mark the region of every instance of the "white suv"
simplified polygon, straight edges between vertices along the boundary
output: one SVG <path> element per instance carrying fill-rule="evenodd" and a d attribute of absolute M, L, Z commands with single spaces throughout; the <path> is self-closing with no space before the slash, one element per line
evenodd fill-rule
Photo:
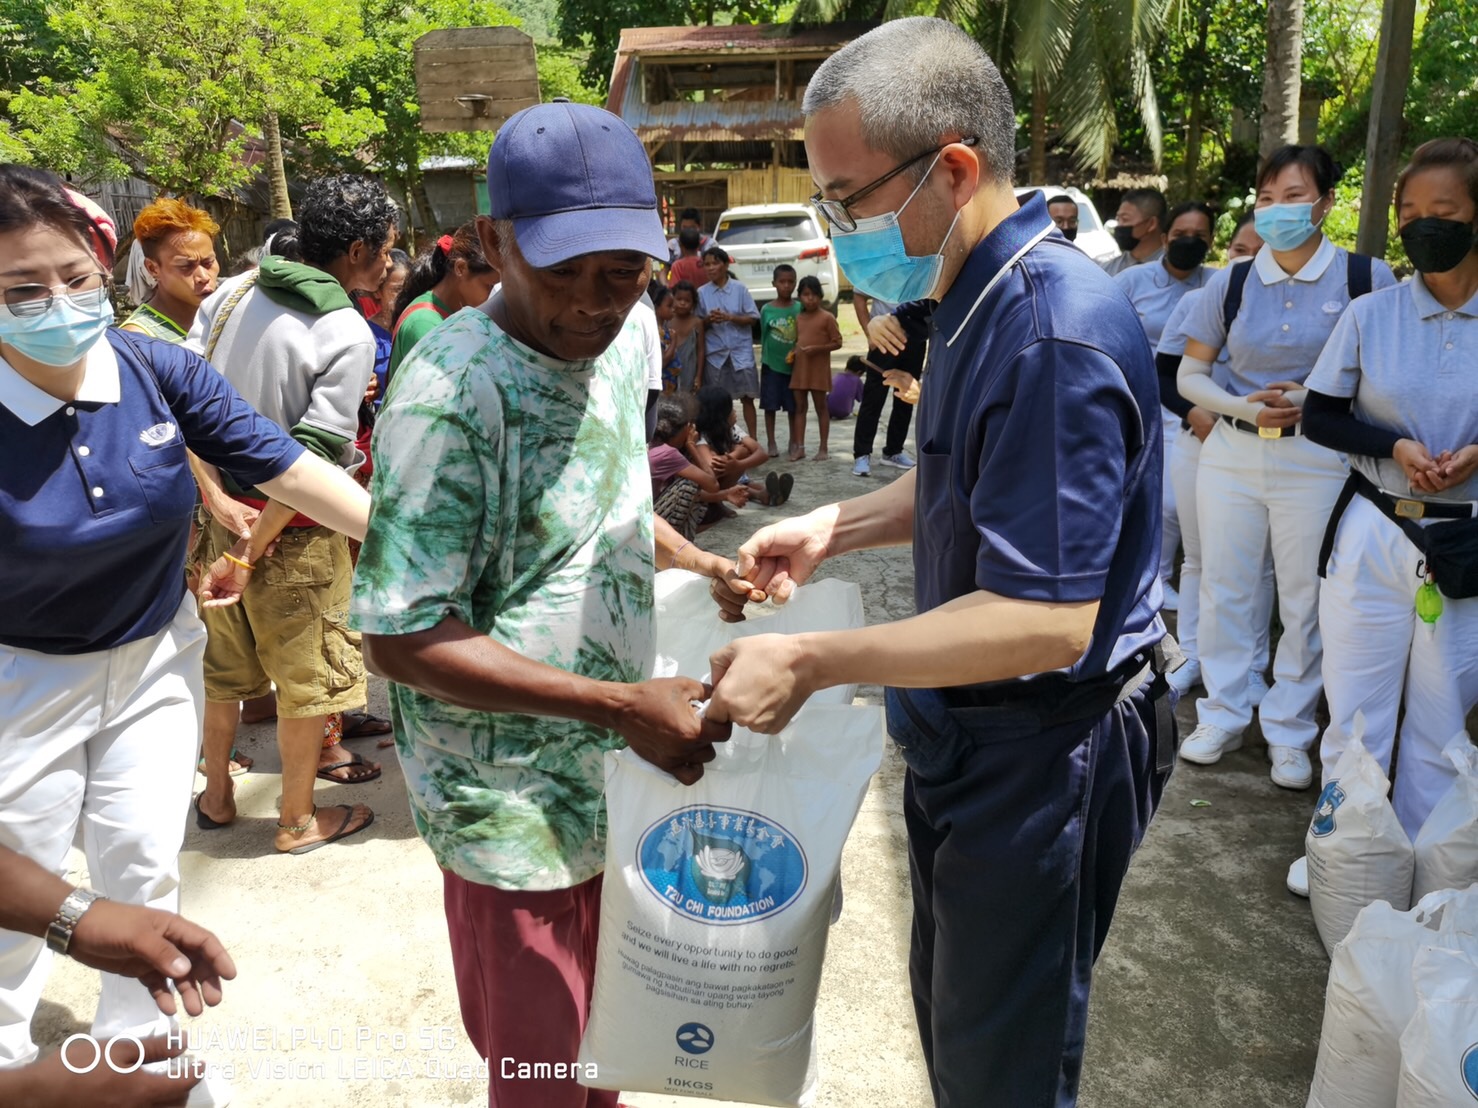
<path fill-rule="evenodd" d="M 1017 187 L 1014 191 L 1018 200 L 1025 200 L 1031 193 L 1040 192 L 1046 200 L 1064 194 L 1073 198 L 1078 206 L 1079 229 L 1074 244 L 1096 262 L 1103 264 L 1121 253 L 1112 235 L 1104 226 L 1089 197 L 1074 187 L 1044 186 Z"/>
<path fill-rule="evenodd" d="M 776 298 L 772 273 L 776 265 L 787 262 L 796 269 L 798 279 L 810 275 L 819 278 L 825 303 L 834 307 L 839 294 L 839 277 L 835 257 L 821 217 L 811 205 L 791 203 L 742 206 L 723 211 L 715 230 L 713 241 L 731 256 L 731 275 L 746 286 L 760 306 Z"/>

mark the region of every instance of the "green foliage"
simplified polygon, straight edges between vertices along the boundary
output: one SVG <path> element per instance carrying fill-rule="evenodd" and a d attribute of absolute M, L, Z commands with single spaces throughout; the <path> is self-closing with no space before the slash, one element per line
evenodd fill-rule
<path fill-rule="evenodd" d="M 779 7 L 779 0 L 561 0 L 558 23 L 559 39 L 566 47 L 590 51 L 582 72 L 584 83 L 603 94 L 608 89 L 621 29 L 637 27 L 711 25 L 716 22 L 726 24 L 752 24 L 775 21 Z"/>
<path fill-rule="evenodd" d="M 1413 57 L 1413 77 L 1406 101 L 1405 119 L 1407 128 L 1404 145 L 1409 150 L 1429 139 L 1447 136 L 1463 136 L 1478 139 L 1478 44 L 1478 0 L 1429 0 L 1426 17 Z"/>

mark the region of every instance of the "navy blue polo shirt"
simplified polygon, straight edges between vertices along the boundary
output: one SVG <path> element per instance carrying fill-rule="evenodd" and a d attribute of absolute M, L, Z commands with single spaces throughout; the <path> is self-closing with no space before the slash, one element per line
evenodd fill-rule
<path fill-rule="evenodd" d="M 1097 677 L 1162 638 L 1157 578 L 1161 537 L 1162 447 L 1157 378 L 1145 331 L 1127 297 L 1095 263 L 1055 232 L 1039 193 L 999 225 L 975 249 L 932 317 L 929 358 L 915 432 L 919 450 L 914 533 L 917 607 L 922 613 L 980 589 L 1014 599 L 1061 603 L 1100 600 L 1091 645 L 1070 673 L 1077 678 Z"/>
<path fill-rule="evenodd" d="M 83 383 L 74 402 L 59 401 L 32 385 L 0 358 L 0 639 L 0 645 L 66 656 L 106 649 L 157 634 L 173 619 L 185 591 L 184 562 L 196 491 L 185 449 L 231 474 L 243 488 L 280 476 L 304 449 L 247 404 L 216 370 L 184 346 L 112 330 L 88 354 Z"/>

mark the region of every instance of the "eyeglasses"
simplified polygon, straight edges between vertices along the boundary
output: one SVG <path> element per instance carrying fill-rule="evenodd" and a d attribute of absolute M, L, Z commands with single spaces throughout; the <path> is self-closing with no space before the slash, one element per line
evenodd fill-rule
<path fill-rule="evenodd" d="M 844 232 L 855 231 L 858 221 L 850 212 L 850 206 L 861 201 L 892 179 L 924 159 L 937 154 L 952 143 L 944 143 L 923 152 L 898 165 L 887 173 L 842 199 L 837 200 L 823 198 L 820 190 L 811 197 L 811 203 L 821 211 L 830 224 Z M 970 147 L 976 146 L 979 141 L 977 136 L 969 136 L 959 140 L 960 144 Z"/>
<path fill-rule="evenodd" d="M 13 286 L 4 290 L 2 299 L 12 315 L 19 317 L 33 317 L 45 314 L 50 309 L 56 295 L 64 295 L 74 301 L 82 301 L 91 294 L 96 294 L 105 287 L 106 275 L 100 271 L 74 277 L 65 283 L 53 286 L 38 284 L 25 284 Z"/>

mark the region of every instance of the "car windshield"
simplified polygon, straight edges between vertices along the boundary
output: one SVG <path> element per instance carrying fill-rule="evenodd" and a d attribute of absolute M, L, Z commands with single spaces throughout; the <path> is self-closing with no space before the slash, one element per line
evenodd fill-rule
<path fill-rule="evenodd" d="M 759 216 L 729 217 L 720 221 L 716 235 L 716 242 L 728 246 L 758 245 L 809 240 L 822 237 L 809 215 L 796 213 Z"/>
<path fill-rule="evenodd" d="M 1092 205 L 1081 198 L 1076 198 L 1078 204 L 1079 226 L 1080 232 L 1102 230 L 1102 222 Z M 1039 188 L 1035 189 L 1019 189 L 1016 194 L 1019 201 L 1024 200 L 1033 193 L 1042 194 L 1043 190 Z M 1058 190 L 1053 190 L 1053 195 L 1059 195 Z"/>

